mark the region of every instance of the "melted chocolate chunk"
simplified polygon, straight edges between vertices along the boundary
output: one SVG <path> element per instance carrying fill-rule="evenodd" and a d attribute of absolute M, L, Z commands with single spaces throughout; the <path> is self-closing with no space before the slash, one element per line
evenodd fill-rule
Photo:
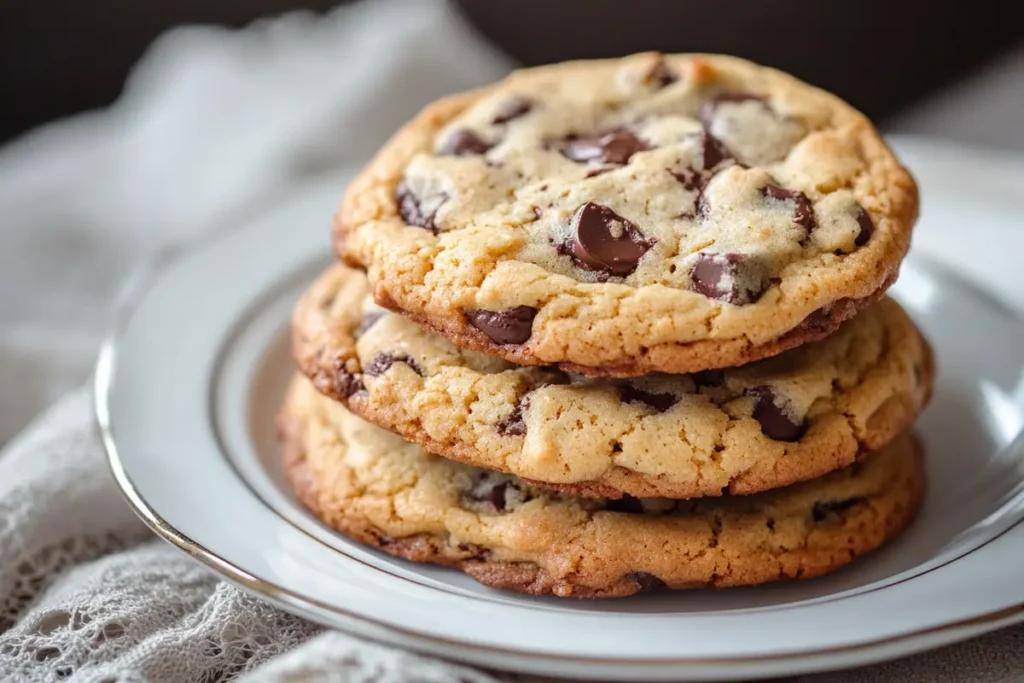
<path fill-rule="evenodd" d="M 343 361 L 338 360 L 335 365 L 335 375 L 332 384 L 335 391 L 345 398 L 349 398 L 356 393 L 361 391 L 365 391 L 365 387 L 359 376 L 349 372 L 344 367 Z"/>
<path fill-rule="evenodd" d="M 570 222 L 572 236 L 567 245 L 567 250 L 577 265 L 587 270 L 603 271 L 610 274 L 622 276 L 627 275 L 635 269 L 640 259 L 654 244 L 654 240 L 647 239 L 639 232 L 634 224 L 605 206 L 590 201 L 578 208 Z"/>
<path fill-rule="evenodd" d="M 529 396 L 524 396 L 517 404 L 510 414 L 501 422 L 496 425 L 497 432 L 503 436 L 522 436 L 526 434 L 526 426 L 524 418 L 524 412 L 529 409 L 530 401 Z"/>
<path fill-rule="evenodd" d="M 438 154 L 442 156 L 463 156 L 480 155 L 486 153 L 492 146 L 484 141 L 471 131 L 467 129 L 458 129 L 449 135 L 438 150 Z"/>
<path fill-rule="evenodd" d="M 614 167 L 609 166 L 605 167 L 600 167 L 589 170 L 585 173 L 585 178 L 590 178 L 598 176 L 608 172 L 614 170 Z"/>
<path fill-rule="evenodd" d="M 629 131 L 622 130 L 608 133 L 598 137 L 571 137 L 566 140 L 561 149 L 563 155 L 571 160 L 582 163 L 591 162 L 597 162 L 622 165 L 627 163 L 632 156 L 638 152 L 648 149 L 646 144 Z"/>
<path fill-rule="evenodd" d="M 624 384 L 619 386 L 619 392 L 621 401 L 626 403 L 633 402 L 641 403 L 660 413 L 667 411 L 678 402 L 678 398 L 674 395 L 670 393 L 658 393 L 641 390 L 630 384 Z"/>
<path fill-rule="evenodd" d="M 620 499 L 607 501 L 606 510 L 616 512 L 636 514 L 643 514 L 644 510 L 642 505 L 640 499 L 624 493 Z"/>
<path fill-rule="evenodd" d="M 364 374 L 371 377 L 379 376 L 385 373 L 396 363 L 403 363 L 407 365 L 415 372 L 422 377 L 425 374 L 412 357 L 405 354 L 395 354 L 383 352 L 376 355 L 367 366 L 364 370 Z"/>
<path fill-rule="evenodd" d="M 832 310 L 831 306 L 826 306 L 815 310 L 807 316 L 801 324 L 805 328 L 815 333 L 827 333 L 833 330 L 836 325 L 832 320 Z"/>
<path fill-rule="evenodd" d="M 684 188 L 690 191 L 702 191 L 708 182 L 708 177 L 700 171 L 687 167 L 678 172 L 671 169 L 666 169 Z"/>
<path fill-rule="evenodd" d="M 495 342 L 499 344 L 523 344 L 529 339 L 532 333 L 532 323 L 539 310 L 529 306 L 520 306 L 504 311 L 473 310 L 464 312 L 469 324 L 482 332 Z"/>
<path fill-rule="evenodd" d="M 396 198 L 398 205 L 399 214 L 405 223 L 411 225 L 428 229 L 436 232 L 435 218 L 437 209 L 449 198 L 447 194 L 442 193 L 436 198 L 437 206 L 431 211 L 424 211 L 422 207 L 422 200 L 413 193 L 404 180 L 398 183 L 396 190 Z"/>
<path fill-rule="evenodd" d="M 366 313 L 365 313 L 355 333 L 355 337 L 358 338 L 365 334 L 369 329 L 387 314 L 386 311 L 372 310 Z"/>
<path fill-rule="evenodd" d="M 496 111 L 492 119 L 492 123 L 497 125 L 504 124 L 510 121 L 522 117 L 533 109 L 533 102 L 525 98 L 518 96 L 513 96 L 504 102 Z"/>
<path fill-rule="evenodd" d="M 497 511 L 505 511 L 508 507 L 510 494 L 521 494 L 521 490 L 515 482 L 509 476 L 490 472 L 480 474 L 471 489 L 464 494 L 464 498 L 471 503 L 484 503 L 490 505 Z"/>
<path fill-rule="evenodd" d="M 860 208 L 857 216 L 857 220 L 860 230 L 855 240 L 855 246 L 862 246 L 868 242 L 874 231 L 874 225 L 872 220 L 866 210 Z"/>
<path fill-rule="evenodd" d="M 730 154 L 721 142 L 704 129 L 700 134 L 701 156 L 704 171 L 709 171 L 717 166 L 721 163 L 730 158 Z"/>
<path fill-rule="evenodd" d="M 755 401 L 753 416 L 761 425 L 762 433 L 774 440 L 788 442 L 798 441 L 806 429 L 803 423 L 796 423 L 784 410 L 777 395 L 770 386 L 758 386 L 746 390 L 747 395 L 754 397 Z"/>
<path fill-rule="evenodd" d="M 641 592 L 646 592 L 663 589 L 667 588 L 667 584 L 658 577 L 653 574 L 646 572 L 633 572 L 628 576 L 640 585 Z"/>
<path fill-rule="evenodd" d="M 743 305 L 756 302 L 762 295 L 767 287 L 769 281 L 764 267 L 756 259 L 741 253 L 724 253 L 700 252 L 694 261 L 690 271 L 690 289 L 705 296 L 736 305 Z"/>
<path fill-rule="evenodd" d="M 709 210 L 703 192 L 709 179 L 708 175 L 700 171 L 690 168 L 686 168 L 680 171 L 666 169 L 687 191 L 696 192 L 691 206 L 681 211 L 679 217 L 691 220 L 699 216 L 702 220 L 707 218 Z"/>
<path fill-rule="evenodd" d="M 769 183 L 761 191 L 764 196 L 771 199 L 790 202 L 794 202 L 794 221 L 809 233 L 815 228 L 815 220 L 813 206 L 806 194 L 797 190 L 789 190 Z"/>
<path fill-rule="evenodd" d="M 731 159 L 730 155 L 723 145 L 706 130 L 700 133 L 700 161 L 702 168 L 687 167 L 678 172 L 668 168 L 669 173 L 688 190 L 697 193 L 694 199 L 693 208 L 683 211 L 680 217 L 691 218 L 698 216 L 705 221 L 711 211 L 703 192 L 718 166 Z"/>
<path fill-rule="evenodd" d="M 815 522 L 821 522 L 832 516 L 841 514 L 856 505 L 866 502 L 866 498 L 862 497 L 855 497 L 849 499 L 836 501 L 816 502 L 813 507 L 812 514 Z"/>

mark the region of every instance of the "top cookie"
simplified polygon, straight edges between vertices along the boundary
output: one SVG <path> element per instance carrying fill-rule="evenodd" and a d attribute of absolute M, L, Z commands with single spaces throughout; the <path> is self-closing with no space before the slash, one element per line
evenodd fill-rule
<path fill-rule="evenodd" d="M 631 376 L 651 371 L 683 373 L 742 364 L 824 336 L 888 288 L 908 247 L 918 204 L 917 186 L 866 118 L 839 99 L 780 72 L 727 56 L 641 54 L 622 59 L 569 63 L 515 72 L 500 84 L 433 103 L 394 136 L 350 187 L 335 219 L 335 247 L 344 261 L 367 269 L 377 301 L 448 337 L 458 345 L 524 364 L 559 364 L 566 370 L 590 375 Z"/>

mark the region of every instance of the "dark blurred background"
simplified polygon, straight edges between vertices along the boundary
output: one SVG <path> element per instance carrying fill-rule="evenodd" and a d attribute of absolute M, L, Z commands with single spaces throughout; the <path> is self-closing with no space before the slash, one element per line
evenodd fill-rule
<path fill-rule="evenodd" d="M 994 0 L 920 2 L 916 0 L 861 0 L 857 3 L 783 0 L 458 0 L 454 2 L 477 29 L 514 58 L 527 65 L 568 59 L 617 55 L 651 49 L 668 52 L 699 51 L 732 53 L 782 68 L 840 95 L 880 123 L 939 88 L 953 82 L 1022 42 L 1024 25 L 1010 19 Z M 239 27 L 257 18 L 296 9 L 323 11 L 340 3 L 335 0 L 165 0 L 158 2 L 131 0 L 5 0 L 0 7 L 0 142 L 43 122 L 112 102 L 119 95 L 127 72 L 157 34 L 177 24 L 204 22 Z"/>

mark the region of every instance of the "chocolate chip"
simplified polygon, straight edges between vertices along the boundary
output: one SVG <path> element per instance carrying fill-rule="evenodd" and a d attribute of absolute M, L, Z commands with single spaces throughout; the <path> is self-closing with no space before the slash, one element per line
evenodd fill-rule
<path fill-rule="evenodd" d="M 495 112 L 492 119 L 492 123 L 499 125 L 521 117 L 533 109 L 533 102 L 525 98 L 518 96 L 513 96 L 505 101 Z"/>
<path fill-rule="evenodd" d="M 699 216 L 702 220 L 706 220 L 710 212 L 710 206 L 703 192 L 714 173 L 716 168 L 731 157 L 728 151 L 718 140 L 705 130 L 700 133 L 700 162 L 702 168 L 687 167 L 679 171 L 668 169 L 669 173 L 688 190 L 698 193 L 694 200 L 693 208 L 684 210 L 679 217 L 688 218 Z"/>
<path fill-rule="evenodd" d="M 857 220 L 860 230 L 855 240 L 855 245 L 859 247 L 867 243 L 874 231 L 874 225 L 872 219 L 865 209 L 861 208 L 858 210 Z"/>
<path fill-rule="evenodd" d="M 639 584 L 641 592 L 647 592 L 655 590 L 661 590 L 667 588 L 667 584 L 662 580 L 653 574 L 646 572 L 633 572 L 627 576 Z"/>
<path fill-rule="evenodd" d="M 693 191 L 702 191 L 714 173 L 711 173 L 717 166 L 731 157 L 727 149 L 705 129 L 700 134 L 700 161 L 702 168 L 687 167 L 680 171 L 675 171 L 671 169 L 666 169 L 687 189 Z"/>
<path fill-rule="evenodd" d="M 866 502 L 866 498 L 862 497 L 855 497 L 853 498 L 836 501 L 816 502 L 813 507 L 812 514 L 815 522 L 820 522 L 834 515 L 839 515 L 856 505 Z"/>
<path fill-rule="evenodd" d="M 690 376 L 698 388 L 703 387 L 720 387 L 724 382 L 724 372 L 717 370 L 707 370 L 694 373 Z"/>
<path fill-rule="evenodd" d="M 660 87 L 664 87 L 678 80 L 677 76 L 670 68 L 664 58 L 659 57 L 645 75 L 643 80 L 647 83 L 655 84 Z"/>
<path fill-rule="evenodd" d="M 471 503 L 483 503 L 492 507 L 497 511 L 505 511 L 509 506 L 509 498 L 513 496 L 517 497 L 526 498 L 522 490 L 512 478 L 507 475 L 491 472 L 485 472 L 480 474 L 470 490 L 464 494 L 464 498 Z"/>
<path fill-rule="evenodd" d="M 737 253 L 724 253 L 702 252 L 697 254 L 690 271 L 690 289 L 705 296 L 736 305 L 743 305 L 755 302 L 763 295 L 768 283 L 767 274 L 762 264 L 748 255 Z"/>
<path fill-rule="evenodd" d="M 365 387 L 359 376 L 349 372 L 345 369 L 343 363 L 340 361 L 336 363 L 334 380 L 332 383 L 335 391 L 344 398 L 348 398 L 360 391 L 365 391 Z"/>
<path fill-rule="evenodd" d="M 588 270 L 597 270 L 616 275 L 627 275 L 635 269 L 640 259 L 653 245 L 654 241 L 647 239 L 639 232 L 634 224 L 605 206 L 591 202 L 587 202 L 577 209 L 570 222 L 572 236 L 567 244 L 568 251 L 578 266 Z"/>
<path fill-rule="evenodd" d="M 608 500 L 605 509 L 609 511 L 636 514 L 642 514 L 644 510 L 640 499 L 628 494 L 623 494 L 622 497 L 616 500 Z"/>
<path fill-rule="evenodd" d="M 517 404 L 509 415 L 501 422 L 496 425 L 497 432 L 503 436 L 522 436 L 526 434 L 526 426 L 524 418 L 524 412 L 529 409 L 530 404 L 530 400 L 529 396 L 524 396 Z"/>
<path fill-rule="evenodd" d="M 701 191 L 707 182 L 707 177 L 702 173 L 695 169 L 687 167 L 679 171 L 670 169 L 666 169 L 684 188 L 690 191 Z"/>
<path fill-rule="evenodd" d="M 449 198 L 447 194 L 441 193 L 433 198 L 436 205 L 431 211 L 425 211 L 422 207 L 422 200 L 413 193 L 406 182 L 402 179 L 396 187 L 396 197 L 399 213 L 405 223 L 411 225 L 436 231 L 435 217 L 438 208 Z"/>
<path fill-rule="evenodd" d="M 832 306 L 827 306 L 814 310 L 802 321 L 801 326 L 810 331 L 818 334 L 831 332 L 838 325 L 832 318 Z"/>
<path fill-rule="evenodd" d="M 746 390 L 746 394 L 753 397 L 756 401 L 752 417 L 760 423 L 762 432 L 771 439 L 779 441 L 791 442 L 799 440 L 805 430 L 805 424 L 797 423 L 783 410 L 779 398 L 770 386 L 758 386 Z"/>
<path fill-rule="evenodd" d="M 804 228 L 808 233 L 815 228 L 815 220 L 813 206 L 806 194 L 797 190 L 789 190 L 773 184 L 768 184 L 761 189 L 762 196 L 781 201 L 792 201 L 795 207 L 794 218 L 795 222 Z"/>
<path fill-rule="evenodd" d="M 442 156 L 461 156 L 480 155 L 486 153 L 492 146 L 485 142 L 474 133 L 467 129 L 458 129 L 447 137 L 438 150 L 438 154 Z"/>
<path fill-rule="evenodd" d="M 376 355 L 367 366 L 364 370 L 365 375 L 373 377 L 381 375 L 385 373 L 396 363 L 403 363 L 407 365 L 420 376 L 424 376 L 424 373 L 412 357 L 405 354 L 395 354 L 384 352 Z"/>
<path fill-rule="evenodd" d="M 703 190 L 707 183 L 709 177 L 700 171 L 690 168 L 686 168 L 681 171 L 675 171 L 671 169 L 666 169 L 683 187 L 689 191 L 698 193 L 694 196 L 691 206 L 681 211 L 678 217 L 691 220 L 700 216 L 702 220 L 707 218 L 708 208 L 703 195 Z"/>
<path fill-rule="evenodd" d="M 528 306 L 520 306 L 504 311 L 473 310 L 464 312 L 469 324 L 482 332 L 495 342 L 499 344 L 523 344 L 529 339 L 532 333 L 532 323 L 538 312 L 536 308 Z"/>
<path fill-rule="evenodd" d="M 510 485 L 510 482 L 503 482 L 490 488 L 490 489 L 487 495 L 486 501 L 492 504 L 497 510 L 501 511 L 505 509 L 506 503 L 506 493 Z"/>
<path fill-rule="evenodd" d="M 563 155 L 574 161 L 582 163 L 595 161 L 612 164 L 626 164 L 633 155 L 648 148 L 646 144 L 629 131 L 614 131 L 598 137 L 579 137 L 567 139 L 561 151 Z"/>
<path fill-rule="evenodd" d="M 729 152 L 720 141 L 704 129 L 700 134 L 701 157 L 704 170 L 709 171 L 730 157 Z"/>
<path fill-rule="evenodd" d="M 355 337 L 358 338 L 365 334 L 369 329 L 387 314 L 387 312 L 378 310 L 372 310 L 366 313 L 365 313 L 356 331 Z"/>
<path fill-rule="evenodd" d="M 645 391 L 630 384 L 624 384 L 619 386 L 619 392 L 621 401 L 626 403 L 635 402 L 641 403 L 651 408 L 660 413 L 667 411 L 678 402 L 678 398 L 674 395 L 670 393 L 658 393 Z"/>
<path fill-rule="evenodd" d="M 589 170 L 585 173 L 585 178 L 590 178 L 598 176 L 608 172 L 614 170 L 614 167 L 609 166 L 605 167 L 600 167 Z"/>

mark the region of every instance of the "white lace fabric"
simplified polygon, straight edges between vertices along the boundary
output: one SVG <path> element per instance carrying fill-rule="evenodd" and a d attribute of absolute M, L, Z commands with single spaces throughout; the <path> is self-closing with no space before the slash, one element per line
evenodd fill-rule
<path fill-rule="evenodd" d="M 154 538 L 117 492 L 98 439 L 88 393 L 82 389 L 59 403 L 9 447 L 0 464 L 0 681 L 66 681 L 70 683 L 224 683 L 238 679 L 249 681 L 380 681 L 418 680 L 457 683 L 482 683 L 495 678 L 458 666 L 379 646 L 321 628 L 278 609 L 219 580 L 217 576 L 170 545 Z M 269 660 L 287 652 L 291 655 L 269 664 Z"/>
<path fill-rule="evenodd" d="M 72 390 L 0 452 L 0 683 L 65 681 L 69 683 L 393 683 L 482 683 L 513 679 L 328 631 L 275 608 L 221 581 L 217 575 L 151 534 L 129 509 L 111 477 L 94 423 L 89 392 L 83 387 L 102 330 L 103 314 L 127 266 L 162 242 L 216 228 L 273 195 L 281 196 L 314 173 L 350 174 L 399 123 L 432 98 L 494 80 L 509 68 L 508 62 L 474 36 L 441 0 L 369 0 L 319 18 L 300 14 L 235 32 L 206 28 L 181 29 L 159 40 L 132 77 L 124 97 L 111 110 L 60 123 L 0 151 L 0 393 L 0 444 L 28 414 Z M 790 679 L 818 683 L 865 683 L 877 681 L 991 683 L 1024 680 L 1024 628 L 1015 628 L 932 653 L 855 671 Z M 213 148 L 219 163 L 208 163 Z"/>

